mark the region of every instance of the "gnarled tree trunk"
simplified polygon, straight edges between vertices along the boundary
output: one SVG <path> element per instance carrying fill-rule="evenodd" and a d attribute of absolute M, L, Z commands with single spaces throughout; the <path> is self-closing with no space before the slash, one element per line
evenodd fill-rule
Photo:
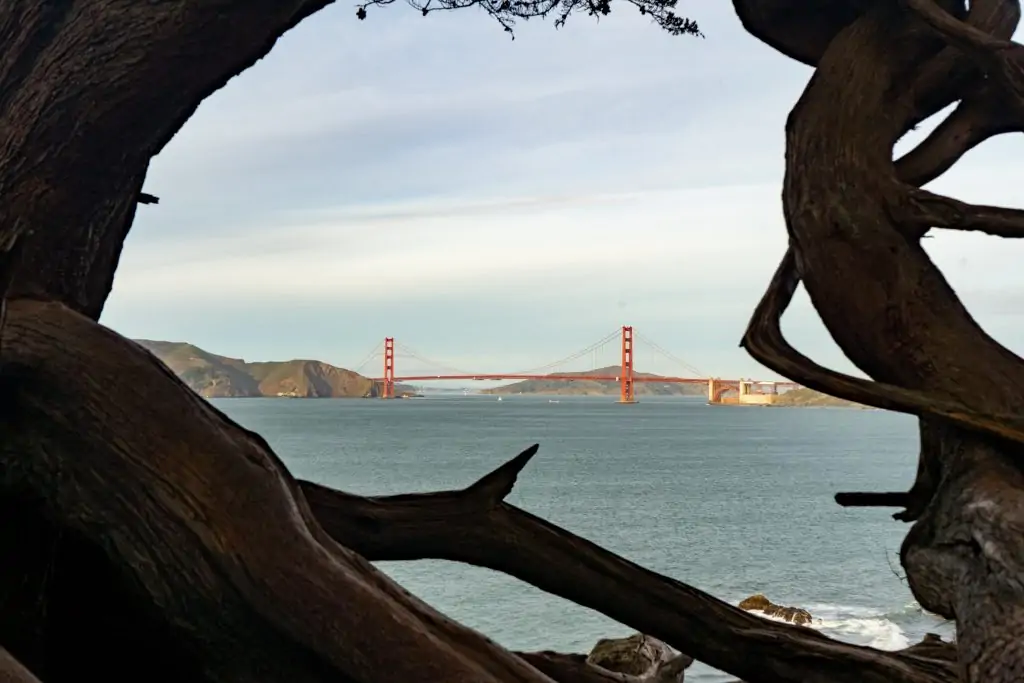
<path fill-rule="evenodd" d="M 1024 219 L 1015 211 L 966 205 L 918 189 L 984 138 L 1022 127 L 1019 49 L 1006 42 L 1019 18 L 1015 2 L 976 0 L 969 13 L 950 0 L 906 0 L 906 5 L 849 0 L 809 8 L 795 0 L 733 0 L 749 32 L 792 57 L 816 66 L 816 74 L 788 120 L 784 204 L 791 245 L 743 340 L 752 354 L 786 376 L 837 395 L 921 416 L 922 450 L 917 481 L 907 494 L 850 494 L 843 502 L 901 504 L 913 526 L 902 551 L 913 591 L 924 606 L 958 621 L 960 668 L 946 649 L 914 648 L 892 654 L 839 643 L 806 628 L 765 621 L 668 577 L 659 576 L 502 501 L 536 448 L 532 448 L 462 491 L 366 499 L 294 479 L 266 443 L 194 395 L 147 351 L 97 324 L 136 205 L 155 201 L 141 191 L 148 163 L 204 98 L 266 53 L 280 35 L 328 0 L 232 0 L 135 3 L 127 0 L 12 0 L 0 9 L 0 677 L 58 683 L 94 674 L 108 681 L 351 681 L 355 683 L 539 683 L 608 680 L 608 673 L 567 655 L 512 653 L 424 605 L 371 566 L 367 560 L 445 558 L 499 570 L 601 612 L 745 681 L 866 682 L 1011 681 L 1024 668 L 1020 530 L 1024 525 L 1018 452 L 1024 442 L 1024 362 L 991 340 L 972 320 L 917 242 L 930 226 L 1024 235 Z M 801 278 L 838 345 L 877 383 L 834 374 L 794 352 L 780 335 L 778 319 Z M 914 124 L 956 100 L 957 111 L 917 149 L 893 163 L 892 144 Z"/>

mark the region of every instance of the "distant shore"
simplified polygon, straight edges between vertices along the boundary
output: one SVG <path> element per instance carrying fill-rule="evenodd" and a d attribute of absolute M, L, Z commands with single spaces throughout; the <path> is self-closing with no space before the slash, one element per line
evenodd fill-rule
<path fill-rule="evenodd" d="M 824 408 L 835 407 L 861 409 L 867 409 L 871 407 L 835 397 L 806 388 L 791 390 L 778 395 L 774 403 L 767 407 L 790 407 L 813 408 L 817 407 Z"/>

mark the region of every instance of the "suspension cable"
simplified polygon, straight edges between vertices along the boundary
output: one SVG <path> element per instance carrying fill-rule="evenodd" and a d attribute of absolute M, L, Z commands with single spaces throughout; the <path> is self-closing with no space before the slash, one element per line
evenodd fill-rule
<path fill-rule="evenodd" d="M 636 335 L 638 340 L 652 348 L 656 352 L 671 360 L 685 368 L 689 372 L 693 373 L 700 378 L 707 378 L 706 374 L 677 356 L 666 350 L 652 340 L 637 332 Z"/>
<path fill-rule="evenodd" d="M 376 346 L 367 354 L 361 362 L 352 369 L 353 372 L 360 374 L 365 365 L 371 361 L 379 352 L 384 342 L 378 342 Z"/>
<path fill-rule="evenodd" d="M 598 341 L 581 350 L 554 362 L 541 366 L 527 370 L 518 372 L 511 374 L 548 374 L 543 372 L 575 360 L 595 351 L 599 348 L 605 345 L 620 335 L 620 331 L 616 330 Z"/>

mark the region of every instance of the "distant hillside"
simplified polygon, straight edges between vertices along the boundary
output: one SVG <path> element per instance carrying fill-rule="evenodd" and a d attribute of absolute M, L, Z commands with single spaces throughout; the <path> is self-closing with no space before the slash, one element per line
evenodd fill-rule
<path fill-rule="evenodd" d="M 866 406 L 831 396 L 806 388 L 799 388 L 779 394 L 772 405 L 782 407 L 830 407 L 867 408 Z"/>
<path fill-rule="evenodd" d="M 519 394 L 580 395 L 618 395 L 620 384 L 615 381 L 582 380 L 527 380 L 486 390 L 481 393 L 494 394 Z M 647 395 L 677 396 L 688 395 L 706 395 L 708 389 L 702 385 L 638 382 L 635 386 L 636 396 Z M 618 376 L 621 371 L 621 366 L 611 366 L 594 370 L 583 372 L 557 374 L 578 376 L 583 375 L 595 375 Z M 655 374 L 635 372 L 634 377 L 657 378 Z"/>
<path fill-rule="evenodd" d="M 294 360 L 279 362 L 260 362 L 248 363 L 243 360 L 212 354 L 189 343 L 145 340 L 135 340 L 155 355 L 197 393 L 207 398 L 234 397 L 277 397 L 282 396 L 304 398 L 370 397 L 375 395 L 378 388 L 372 380 L 354 372 L 315 360 Z M 411 393 L 411 387 L 396 387 L 396 393 Z"/>

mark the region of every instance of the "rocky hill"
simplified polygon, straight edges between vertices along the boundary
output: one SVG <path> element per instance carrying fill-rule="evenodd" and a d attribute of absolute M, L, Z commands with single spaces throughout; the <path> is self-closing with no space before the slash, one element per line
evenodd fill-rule
<path fill-rule="evenodd" d="M 818 392 L 807 388 L 801 388 L 784 392 L 778 395 L 772 406 L 783 407 L 830 407 L 867 408 L 866 406 Z"/>
<path fill-rule="evenodd" d="M 543 394 L 567 396 L 572 395 L 618 395 L 620 388 L 618 381 L 599 381 L 583 379 L 577 380 L 539 380 L 526 380 L 485 390 L 481 393 L 496 394 Z M 707 391 L 706 385 L 697 385 L 648 382 L 638 382 L 635 386 L 636 396 L 649 395 L 673 396 L 694 395 L 706 395 Z M 590 371 L 573 373 L 556 373 L 562 375 L 580 376 L 591 375 L 618 376 L 621 371 L 620 366 L 611 366 Z M 658 378 L 655 374 L 635 372 L 635 377 Z"/>
<path fill-rule="evenodd" d="M 145 340 L 135 341 L 149 350 L 200 395 L 210 398 L 233 397 L 277 397 L 316 398 L 371 397 L 376 395 L 378 388 L 372 380 L 357 373 L 316 360 L 294 360 L 279 362 L 249 362 L 239 359 L 213 354 L 188 343 Z M 412 392 L 410 387 L 396 387 L 396 393 Z"/>

